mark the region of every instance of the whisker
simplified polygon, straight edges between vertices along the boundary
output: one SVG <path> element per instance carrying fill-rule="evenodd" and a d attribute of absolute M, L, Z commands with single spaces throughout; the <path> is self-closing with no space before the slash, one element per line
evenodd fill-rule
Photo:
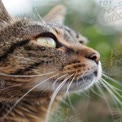
<path fill-rule="evenodd" d="M 105 88 L 110 92 L 111 90 L 111 93 L 110 93 L 115 105 L 117 106 L 115 107 L 119 109 L 117 109 L 119 113 L 121 113 L 119 105 L 122 105 L 122 103 L 120 99 L 115 95 L 117 95 L 121 98 L 122 98 L 120 94 L 114 89 L 113 89 L 108 85 L 110 84 L 104 84 L 109 88 Z M 112 113 L 112 114 L 114 117 L 115 118 L 116 117 L 115 114 Z M 102 82 L 106 83 L 106 81 L 101 82 L 104 83 Z M 104 87 L 105 87 L 105 86 L 104 85 Z M 112 92 L 112 90 L 113 90 L 113 91 Z M 117 105 L 117 103 L 118 103 L 118 104 Z M 120 116 L 119 117 L 120 119 Z"/>
<path fill-rule="evenodd" d="M 103 79 L 101 79 L 106 86 L 111 90 L 113 94 L 117 95 L 121 98 L 121 94 L 120 96 L 119 92 L 122 92 L 121 90 L 115 87 L 108 83 Z M 117 94 L 115 94 L 115 93 L 116 93 Z"/>
<path fill-rule="evenodd" d="M 59 75 L 57 74 L 55 75 L 54 75 L 51 77 L 50 77 L 47 79 L 39 83 L 32 88 L 21 97 L 19 99 L 10 109 L 5 116 L 5 118 L 8 116 L 13 109 L 14 108 L 15 108 L 18 103 L 26 96 L 32 91 L 40 85 L 44 83 L 50 79 L 56 76 L 57 75 Z"/>
<path fill-rule="evenodd" d="M 122 103 L 121 101 L 120 98 L 122 98 L 122 96 L 117 91 L 110 88 L 108 86 L 109 90 L 111 90 L 111 96 L 112 96 L 113 100 L 115 101 L 116 104 L 116 101 L 121 105 L 122 105 Z M 114 100 L 114 98 L 116 99 Z M 118 102 L 119 100 L 120 102 Z M 115 97 L 116 96 L 116 98 Z M 113 96 L 112 95 L 113 95 Z M 116 100 L 116 101 L 115 100 Z M 121 103 L 121 104 L 120 103 Z"/>
<path fill-rule="evenodd" d="M 53 73 L 55 72 L 50 72 L 48 73 L 36 75 L 11 75 L 3 73 L 0 73 L 0 76 L 12 77 L 13 79 L 13 77 L 18 78 L 26 78 L 39 77 L 52 74 Z"/>
<path fill-rule="evenodd" d="M 38 11 L 37 8 L 34 8 L 37 15 L 43 24 L 46 25 L 47 28 L 47 25 L 45 21 L 43 20 Z"/>
<path fill-rule="evenodd" d="M 122 83 L 121 83 L 114 79 L 108 76 L 103 73 L 103 76 L 109 80 L 110 80 L 115 83 L 121 86 L 122 86 Z"/>
<path fill-rule="evenodd" d="M 87 97 L 92 98 L 90 96 L 85 93 L 87 92 L 85 92 L 80 89 L 79 88 L 79 93 L 81 93 L 85 95 Z M 85 81 L 83 77 L 82 76 L 82 80 L 84 83 L 85 85 Z M 79 78 L 78 81 L 80 78 L 79 76 Z M 78 83 L 78 85 L 79 85 L 79 84 Z M 82 86 L 81 85 L 81 87 L 82 87 Z M 88 89 L 87 90 L 88 92 Z"/>
<path fill-rule="evenodd" d="M 68 75 L 66 74 L 60 77 L 55 80 L 52 86 L 53 89 L 55 89 L 55 84 L 56 86 L 57 81 L 66 76 Z"/>
<path fill-rule="evenodd" d="M 76 76 L 76 74 L 74 75 L 75 74 L 71 74 L 75 76 L 73 77 L 68 86 L 66 91 L 66 95 L 67 95 L 70 106 L 72 109 L 73 110 L 75 110 L 71 101 L 71 99 L 69 95 L 69 90 Z"/>
<path fill-rule="evenodd" d="M 119 104 L 122 105 L 122 103 L 119 99 L 112 91 L 104 82 L 103 82 L 100 83 L 107 89 L 105 90 L 108 90 L 111 96 L 111 97 L 116 99 Z M 113 99 L 113 100 L 114 100 L 115 99 Z"/>
<path fill-rule="evenodd" d="M 91 98 L 90 93 L 90 89 L 85 90 L 87 91 L 81 92 L 85 97 Z M 87 92 L 89 93 L 86 93 Z"/>
<path fill-rule="evenodd" d="M 74 76 L 70 82 L 68 86 L 66 92 L 66 96 L 68 92 L 76 76 Z M 74 75 L 73 73 L 72 76 Z"/>
<path fill-rule="evenodd" d="M 90 90 L 95 94 L 101 98 L 102 98 L 104 97 L 93 90 L 95 89 L 91 88 Z M 95 85 L 97 88 L 96 84 Z"/>
<path fill-rule="evenodd" d="M 103 98 L 105 101 L 108 107 L 110 114 L 111 112 L 113 122 L 114 122 L 114 120 L 111 107 L 108 101 L 106 96 L 104 95 L 106 94 L 101 88 L 99 85 L 102 85 L 100 84 L 95 86 L 97 87 L 98 91 L 99 90 L 103 97 Z"/>
<path fill-rule="evenodd" d="M 113 86 L 107 82 L 102 78 L 100 79 L 112 89 L 114 89 L 118 91 L 122 92 L 122 90 L 119 89 L 114 86 Z"/>
<path fill-rule="evenodd" d="M 70 77 L 63 79 L 65 80 L 60 83 L 62 84 L 59 84 L 59 85 L 53 94 L 50 101 L 47 113 L 46 117 L 46 121 L 44 122 L 48 122 L 49 117 L 52 106 L 56 96 L 57 96 L 58 92 L 59 92 L 66 82 L 71 76 L 68 76 Z"/>
<path fill-rule="evenodd" d="M 77 93 L 77 95 L 80 95 L 81 97 L 81 94 L 90 98 L 92 98 L 90 96 L 85 93 L 90 91 L 89 90 L 85 91 L 82 91 L 80 88 Z M 76 86 L 79 86 L 79 79 L 82 78 L 84 83 L 85 83 L 84 78 L 83 77 L 80 77 L 76 78 Z M 82 74 L 83 75 L 86 73 Z M 76 74 L 77 74 L 77 73 L 76 72 Z M 82 86 L 81 85 L 81 87 L 82 87 Z"/>

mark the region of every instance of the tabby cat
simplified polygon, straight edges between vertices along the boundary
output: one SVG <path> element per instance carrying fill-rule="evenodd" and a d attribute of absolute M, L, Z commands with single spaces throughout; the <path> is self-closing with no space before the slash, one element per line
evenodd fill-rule
<path fill-rule="evenodd" d="M 78 33 L 63 24 L 64 19 L 66 11 L 63 5 L 59 5 L 49 12 L 49 14 L 39 21 L 34 21 L 30 19 L 24 18 L 15 18 L 10 16 L 3 5 L 2 1 L 0 0 L 0 81 L 1 85 L 0 90 L 0 122 L 43 122 L 48 121 L 49 108 L 52 112 L 55 109 L 51 106 L 50 102 L 52 102 L 54 107 L 57 100 L 53 104 L 54 96 L 63 95 L 67 90 L 71 92 L 76 92 L 87 89 L 100 79 L 102 73 L 100 61 L 99 62 L 100 57 L 99 53 L 93 49 L 85 46 L 87 39 Z"/>

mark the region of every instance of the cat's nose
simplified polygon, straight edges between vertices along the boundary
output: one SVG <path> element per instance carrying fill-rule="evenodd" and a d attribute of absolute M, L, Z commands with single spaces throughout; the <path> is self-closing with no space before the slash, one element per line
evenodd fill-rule
<path fill-rule="evenodd" d="M 96 62 L 98 65 L 98 63 L 100 59 L 100 54 L 98 52 L 91 48 L 90 51 L 88 51 L 85 55 L 85 57 Z"/>

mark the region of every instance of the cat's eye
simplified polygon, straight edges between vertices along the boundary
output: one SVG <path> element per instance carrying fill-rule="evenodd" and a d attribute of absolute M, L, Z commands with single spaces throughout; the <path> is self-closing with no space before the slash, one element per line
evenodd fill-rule
<path fill-rule="evenodd" d="M 36 39 L 36 43 L 42 46 L 44 46 L 56 48 L 56 44 L 55 40 L 51 39 L 53 38 L 47 37 L 40 37 Z"/>

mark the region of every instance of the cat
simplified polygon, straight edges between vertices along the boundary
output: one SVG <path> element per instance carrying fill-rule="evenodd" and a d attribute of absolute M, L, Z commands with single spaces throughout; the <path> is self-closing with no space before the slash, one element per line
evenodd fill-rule
<path fill-rule="evenodd" d="M 88 89 L 101 78 L 102 72 L 102 67 L 100 61 L 100 54 L 95 50 L 91 48 L 86 46 L 87 39 L 83 36 L 70 28 L 64 25 L 64 22 L 66 11 L 65 7 L 63 5 L 59 5 L 53 8 L 44 18 L 39 21 L 34 21 L 30 19 L 26 18 L 21 18 L 11 17 L 8 13 L 3 4 L 1 0 L 0 1 L 0 82 L 2 87 L 0 89 L 0 122 L 42 122 L 49 121 L 48 118 L 49 110 L 51 110 L 51 114 L 55 110 L 55 106 L 59 103 L 57 98 L 54 103 L 53 102 L 56 96 L 64 95 L 67 90 L 72 93 Z M 51 109 L 51 102 L 54 104 Z"/>

